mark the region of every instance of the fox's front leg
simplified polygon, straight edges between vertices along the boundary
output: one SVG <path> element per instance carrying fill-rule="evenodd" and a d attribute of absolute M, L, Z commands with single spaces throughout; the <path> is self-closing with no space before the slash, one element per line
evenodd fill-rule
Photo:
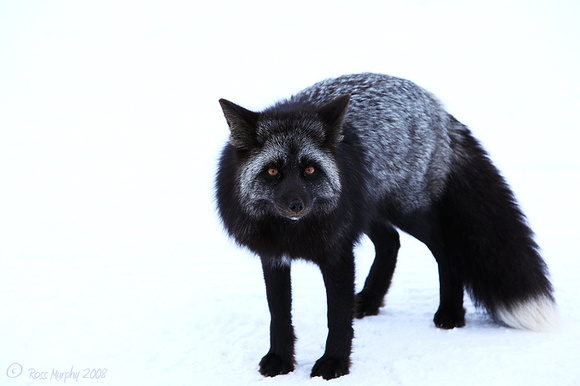
<path fill-rule="evenodd" d="M 262 359 L 260 363 L 260 374 L 271 377 L 281 374 L 286 374 L 294 370 L 294 348 L 295 338 L 291 318 L 291 290 L 290 265 L 281 265 L 274 261 L 262 258 L 262 263 L 263 271 L 266 287 L 267 299 L 271 317 L 270 332 L 270 350 Z"/>
<path fill-rule="evenodd" d="M 352 347 L 353 331 L 352 325 L 353 319 L 354 295 L 354 257 L 351 250 L 349 256 L 342 256 L 335 262 L 321 266 L 322 272 L 327 294 L 328 316 L 328 334 L 325 353 L 315 364 L 311 373 L 311 377 L 321 376 L 325 379 L 336 378 L 349 373 L 351 348 Z"/>

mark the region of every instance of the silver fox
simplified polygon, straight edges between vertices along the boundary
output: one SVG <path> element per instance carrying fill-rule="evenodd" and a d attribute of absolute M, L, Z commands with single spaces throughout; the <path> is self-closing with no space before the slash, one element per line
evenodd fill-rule
<path fill-rule="evenodd" d="M 438 262 L 440 282 L 440 305 L 433 320 L 437 327 L 448 329 L 465 326 L 464 290 L 498 322 L 512 327 L 537 330 L 547 328 L 555 322 L 555 303 L 547 271 L 526 221 L 505 181 L 468 129 L 448 113 L 433 95 L 409 81 L 386 75 L 363 73 L 322 81 L 259 113 L 247 110 L 226 100 L 220 102 L 230 129 L 230 141 L 224 148 L 216 180 L 216 195 L 219 212 L 226 230 L 238 242 L 261 256 L 271 319 L 271 349 L 260 363 L 260 372 L 269 377 L 294 370 L 294 334 L 291 321 L 290 262 L 298 258 L 312 261 L 320 267 L 327 288 L 329 333 L 325 352 L 312 369 L 312 375 L 330 379 L 349 373 L 353 318 L 377 314 L 390 285 L 400 244 L 396 228 L 407 232 L 427 245 Z M 362 291 L 354 296 L 354 265 L 353 246 L 364 232 L 375 244 L 376 256 Z"/>

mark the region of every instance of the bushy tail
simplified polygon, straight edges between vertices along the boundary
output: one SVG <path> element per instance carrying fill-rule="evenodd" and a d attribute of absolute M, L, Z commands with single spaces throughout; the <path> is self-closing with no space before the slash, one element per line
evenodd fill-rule
<path fill-rule="evenodd" d="M 477 305 L 482 306 L 499 322 L 511 327 L 534 330 L 545 330 L 554 325 L 557 319 L 552 286 L 547 276 L 548 270 L 538 251 L 538 247 L 533 238 L 533 234 L 516 202 L 512 192 L 481 146 L 464 126 L 455 120 L 454 140 L 455 156 L 443 200 L 442 220 L 446 243 L 450 249 L 449 253 L 459 269 L 464 285 Z"/>

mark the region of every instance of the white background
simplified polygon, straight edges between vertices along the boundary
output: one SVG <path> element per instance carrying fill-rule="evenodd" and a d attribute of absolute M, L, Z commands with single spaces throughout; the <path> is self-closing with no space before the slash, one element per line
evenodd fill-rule
<path fill-rule="evenodd" d="M 298 382 L 325 383 L 308 377 L 313 363 L 323 353 L 326 334 L 325 293 L 317 267 L 302 262 L 293 266 L 294 318 L 297 336 L 297 369 L 291 374 L 266 380 L 257 371 L 257 364 L 268 349 L 269 319 L 259 261 L 227 239 L 217 219 L 213 197 L 213 175 L 228 131 L 217 101 L 222 96 L 256 111 L 323 78 L 361 71 L 381 72 L 410 79 L 438 95 L 452 114 L 471 128 L 511 184 L 535 232 L 551 271 L 562 320 L 559 331 L 534 333 L 498 327 L 467 301 L 467 327 L 450 331 L 436 330 L 431 321 L 438 304 L 437 266 L 425 247 L 408 237 L 403 238 L 395 280 L 380 315 L 356 322 L 351 374 L 332 383 L 421 385 L 454 384 L 567 385 L 580 384 L 579 273 L 580 160 L 578 154 L 580 95 L 580 4 L 576 1 L 375 1 L 210 2 L 192 1 L 0 1 L 0 385 L 59 384 L 54 372 L 108 369 L 100 379 L 79 379 L 78 383 L 99 385 L 294 384 Z M 357 251 L 357 285 L 360 289 L 373 257 L 372 245 L 365 238 Z"/>

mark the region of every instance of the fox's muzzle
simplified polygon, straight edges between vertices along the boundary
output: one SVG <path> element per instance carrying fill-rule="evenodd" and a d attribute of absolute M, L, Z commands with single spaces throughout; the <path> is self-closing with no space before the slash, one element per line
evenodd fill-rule
<path fill-rule="evenodd" d="M 306 215 L 310 211 L 312 202 L 311 195 L 303 181 L 299 177 L 293 176 L 289 176 L 282 181 L 277 187 L 277 191 L 274 200 L 274 205 L 279 214 L 284 217 L 296 220 Z"/>

